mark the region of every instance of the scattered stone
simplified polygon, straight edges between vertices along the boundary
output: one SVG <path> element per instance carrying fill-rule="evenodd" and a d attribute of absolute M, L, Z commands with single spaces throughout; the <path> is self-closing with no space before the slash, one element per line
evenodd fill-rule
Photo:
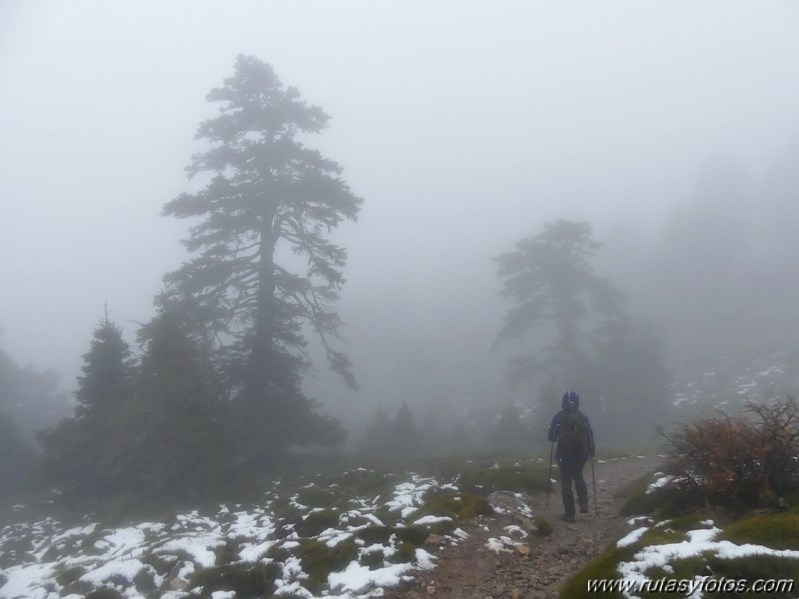
<path fill-rule="evenodd" d="M 442 535 L 438 534 L 429 534 L 424 543 L 426 546 L 437 547 L 441 546 L 445 544 L 445 539 Z"/>
<path fill-rule="evenodd" d="M 522 557 L 529 557 L 531 552 L 530 547 L 526 545 L 520 544 L 515 546 L 515 550 L 517 554 L 518 555 Z"/>

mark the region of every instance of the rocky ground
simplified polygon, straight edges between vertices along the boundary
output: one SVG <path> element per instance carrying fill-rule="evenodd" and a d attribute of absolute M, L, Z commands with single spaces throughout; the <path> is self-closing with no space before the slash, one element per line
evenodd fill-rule
<path fill-rule="evenodd" d="M 514 494 L 501 494 L 493 497 L 492 503 L 501 505 L 505 513 L 473 520 L 464 529 L 470 536 L 454 547 L 442 547 L 433 552 L 437 555 L 437 568 L 422 573 L 413 581 L 386 591 L 385 599 L 546 599 L 558 597 L 559 590 L 570 577 L 603 551 L 606 546 L 627 532 L 626 519 L 617 516 L 623 500 L 615 498 L 616 493 L 629 482 L 657 468 L 658 457 L 632 457 L 595 462 L 596 503 L 594 507 L 590 462 L 584 471 L 591 498 L 590 514 L 579 515 L 573 525 L 559 520 L 562 510 L 559 487 L 554 485 L 548 508 L 545 494 L 532 494 L 521 498 L 536 516 L 542 516 L 551 522 L 554 530 L 548 538 L 532 534 L 523 539 L 514 527 L 524 525 L 525 515 L 513 507 Z M 519 545 L 511 549 L 507 544 L 499 553 L 487 546 L 488 540 L 511 536 Z"/>

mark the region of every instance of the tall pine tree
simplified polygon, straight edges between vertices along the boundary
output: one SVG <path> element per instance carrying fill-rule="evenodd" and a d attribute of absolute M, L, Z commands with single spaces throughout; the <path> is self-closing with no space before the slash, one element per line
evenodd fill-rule
<path fill-rule="evenodd" d="M 270 66 L 253 57 L 240 55 L 236 60 L 234 75 L 207 95 L 208 101 L 220 103 L 219 115 L 200 124 L 196 136 L 208 148 L 194 156 L 187 170 L 190 177 L 205 172 L 212 177 L 201 191 L 182 194 L 165 205 L 163 214 L 180 218 L 200 218 L 183 244 L 196 256 L 165 278 L 177 294 L 192 298 L 209 324 L 231 386 L 240 390 L 237 404 L 244 454 L 258 453 L 262 461 L 276 458 L 289 443 L 332 442 L 341 439 L 341 431 L 331 420 L 320 420 L 313 411 L 313 404 L 299 391 L 301 369 L 310 365 L 303 328 L 307 324 L 318 334 L 330 364 L 354 388 L 355 383 L 347 356 L 333 346 L 340 322 L 332 307 L 342 283 L 346 251 L 325 237 L 345 219 L 356 220 L 362 202 L 340 177 L 341 166 L 303 145 L 298 136 L 322 131 L 329 118 L 321 108 L 307 104 L 294 87 L 285 88 Z M 297 272 L 291 253 L 303 256 L 306 268 Z"/>
<path fill-rule="evenodd" d="M 576 378 L 586 372 L 589 366 L 590 331 L 581 323 L 590 319 L 615 320 L 624 318 L 621 307 L 625 297 L 610 282 L 596 275 L 590 261 L 601 245 L 593 239 L 591 223 L 560 220 L 553 223 L 547 223 L 538 235 L 517 242 L 515 251 L 497 256 L 499 278 L 504 279 L 502 298 L 512 300 L 515 304 L 505 317 L 505 324 L 499 335 L 499 341 L 524 335 L 531 327 L 544 324 L 555 325 L 556 339 L 541 352 L 517 357 L 512 361 L 510 376 L 517 383 L 542 370 L 561 384 L 573 384 Z"/>

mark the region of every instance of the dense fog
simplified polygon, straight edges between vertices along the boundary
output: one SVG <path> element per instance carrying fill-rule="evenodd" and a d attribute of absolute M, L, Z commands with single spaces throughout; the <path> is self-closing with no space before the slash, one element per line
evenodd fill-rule
<path fill-rule="evenodd" d="M 304 375 L 302 387 L 323 413 L 342 419 L 356 448 L 381 421 L 408 416 L 444 450 L 515 417 L 525 422 L 538 448 L 563 392 L 582 381 L 554 379 L 544 370 L 513 386 L 507 375 L 513 357 L 555 344 L 558 327 L 546 320 L 520 337 L 497 341 L 513 301 L 503 298 L 497 258 L 559 220 L 590 224 L 592 239 L 603 245 L 590 260 L 591 270 L 626 296 L 621 306 L 640 350 L 596 351 L 606 390 L 641 404 L 629 442 L 644 442 L 653 437 L 652 420 L 665 424 L 713 407 L 733 407 L 743 398 L 797 393 L 799 357 L 793 337 L 799 302 L 797 219 L 799 215 L 799 6 L 790 2 L 703 1 L 687 3 L 399 3 L 123 2 L 3 3 L 0 7 L 0 78 L 2 82 L 0 210 L 3 291 L 0 295 L 0 346 L 4 381 L 28 380 L 31 386 L 0 406 L 26 435 L 69 414 L 69 404 L 91 336 L 106 307 L 137 355 L 138 327 L 154 317 L 153 298 L 164 289 L 163 277 L 189 259 L 181 243 L 197 220 L 160 217 L 164 205 L 183 192 L 196 192 L 210 181 L 204 173 L 188 181 L 184 169 L 208 142 L 194 139 L 199 123 L 218 114 L 205 96 L 229 76 L 238 53 L 250 54 L 271 65 L 282 81 L 332 117 L 325 131 L 300 135 L 303 143 L 342 165 L 341 177 L 364 203 L 356 222 L 345 221 L 328 236 L 347 251 L 343 288 L 334 307 L 346 325 L 340 329 L 359 389 L 353 391 L 329 368 L 313 331 L 306 330 L 315 371 Z M 584 391 L 583 409 L 597 418 L 596 436 L 623 444 L 612 424 L 624 423 L 625 406 Z M 601 317 L 589 312 L 578 324 L 587 341 Z M 287 251 L 283 259 L 302 268 L 303 258 Z"/>

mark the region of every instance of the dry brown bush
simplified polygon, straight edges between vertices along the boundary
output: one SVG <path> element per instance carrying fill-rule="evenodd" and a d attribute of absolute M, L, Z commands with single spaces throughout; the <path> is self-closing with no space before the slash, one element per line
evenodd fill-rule
<path fill-rule="evenodd" d="M 772 507 L 781 505 L 781 496 L 790 491 L 799 488 L 799 407 L 794 396 L 783 401 L 771 400 L 761 404 L 748 401 L 742 416 L 731 417 L 720 411 L 717 416 L 679 425 L 673 432 L 657 431 L 669 444 L 667 470 L 682 487 L 700 491 L 709 504 L 730 508 L 737 511 L 760 507 Z"/>

